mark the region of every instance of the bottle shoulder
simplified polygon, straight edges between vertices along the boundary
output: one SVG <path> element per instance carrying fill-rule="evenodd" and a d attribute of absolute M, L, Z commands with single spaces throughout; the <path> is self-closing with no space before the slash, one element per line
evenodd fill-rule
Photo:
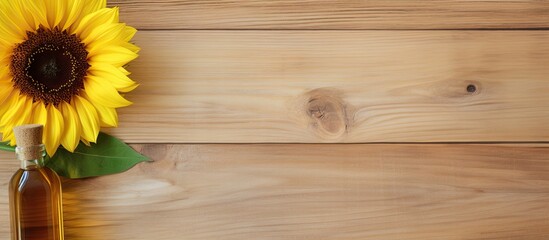
<path fill-rule="evenodd" d="M 59 176 L 52 170 L 46 167 L 39 167 L 41 168 L 27 169 L 18 169 L 13 175 L 10 181 L 10 188 L 13 189 L 17 188 L 19 191 L 23 191 L 26 188 L 30 187 L 34 188 L 42 186 L 46 188 L 52 188 L 52 186 L 60 186 L 61 182 Z"/>
<path fill-rule="evenodd" d="M 61 180 L 59 176 L 56 172 L 51 169 L 47 167 L 42 167 L 41 170 L 47 177 L 49 180 L 58 184 L 61 184 Z"/>
<path fill-rule="evenodd" d="M 20 184 L 22 177 L 23 174 L 25 170 L 21 169 L 18 169 L 12 176 L 10 180 L 10 189 L 12 189 L 16 188 Z"/>

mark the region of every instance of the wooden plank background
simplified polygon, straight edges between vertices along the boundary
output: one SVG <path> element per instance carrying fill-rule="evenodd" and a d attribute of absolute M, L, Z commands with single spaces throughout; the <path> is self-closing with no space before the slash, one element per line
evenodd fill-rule
<path fill-rule="evenodd" d="M 549 1 L 537 0 L 428 0 L 420 1 L 398 0 L 370 0 L 366 1 L 356 0 L 280 0 L 274 1 L 252 0 L 181 0 L 161 1 L 139 0 L 112 0 L 110 5 L 121 7 L 122 19 L 142 29 L 267 29 L 292 29 L 296 30 L 311 29 L 485 29 L 549 28 Z"/>
<path fill-rule="evenodd" d="M 112 239 L 545 239 L 549 236 L 547 227 L 549 214 L 549 148 L 545 145 L 524 145 L 388 144 L 356 144 L 322 145 L 317 144 L 239 145 L 187 145 L 146 144 L 133 147 L 156 159 L 154 163 L 143 164 L 123 174 L 80 181 L 66 181 L 64 185 L 65 218 L 67 239 L 97 240 Z M 0 173 L 1 179 L 7 179 L 19 165 L 12 160 Z M 2 219 L 7 219 L 6 194 L 4 190 L 0 195 L 2 201 Z M 1 233 L 8 233 L 8 224 L 0 226 Z M 2 158 L 9 158 L 9 154 L 2 153 Z"/>
<path fill-rule="evenodd" d="M 263 239 L 549 239 L 549 1 L 524 0 L 520 1 L 437 0 L 425 1 L 323 1 L 119 0 L 109 2 L 110 6 L 121 6 L 121 19 L 140 29 L 135 41 L 143 49 L 139 58 L 129 66 L 132 77 L 142 85 L 126 96 L 135 104 L 120 111 L 120 128 L 107 130 L 154 160 L 117 175 L 79 180 L 64 180 L 65 229 L 68 240 L 86 240 Z M 9 235 L 7 183 L 19 164 L 10 153 L 0 153 L 0 238 L 7 239 Z"/>
<path fill-rule="evenodd" d="M 141 86 L 127 97 L 136 104 L 120 111 L 121 128 L 113 129 L 112 133 L 129 142 L 356 142 L 546 141 L 549 137 L 549 66 L 549 33 L 545 31 L 143 31 L 137 36 L 136 43 L 144 48 L 140 57 L 129 68 Z M 467 92 L 468 85 L 476 85 L 476 92 Z"/>

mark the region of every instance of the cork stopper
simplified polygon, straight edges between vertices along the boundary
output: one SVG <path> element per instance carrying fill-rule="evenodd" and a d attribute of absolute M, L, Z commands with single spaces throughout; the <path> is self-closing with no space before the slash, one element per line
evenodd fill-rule
<path fill-rule="evenodd" d="M 27 125 L 22 125 L 14 128 L 13 130 L 15 135 L 17 147 L 18 149 L 17 153 L 19 154 L 19 159 L 36 159 L 40 158 L 42 153 L 34 147 L 42 144 L 43 125 L 37 124 L 29 124 Z"/>

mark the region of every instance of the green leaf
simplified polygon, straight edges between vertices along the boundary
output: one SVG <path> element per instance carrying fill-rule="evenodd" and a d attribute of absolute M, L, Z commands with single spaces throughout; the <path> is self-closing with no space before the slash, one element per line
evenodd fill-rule
<path fill-rule="evenodd" d="M 54 156 L 47 160 L 46 165 L 55 171 L 61 176 L 69 178 L 81 178 L 99 176 L 124 172 L 140 162 L 149 161 L 148 158 L 140 154 L 124 143 L 120 140 L 104 133 L 100 133 L 97 140 L 97 144 L 92 143 L 90 147 L 80 143 L 73 154 L 63 148 L 59 148 Z"/>
<path fill-rule="evenodd" d="M 11 146 L 10 147 L 9 142 L 0 142 L 0 150 L 7 151 L 15 152 L 15 146 Z"/>

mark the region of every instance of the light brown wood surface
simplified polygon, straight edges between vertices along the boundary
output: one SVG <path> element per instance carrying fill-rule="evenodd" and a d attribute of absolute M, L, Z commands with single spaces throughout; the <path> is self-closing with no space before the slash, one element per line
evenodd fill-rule
<path fill-rule="evenodd" d="M 108 5 L 121 7 L 121 20 L 140 29 L 134 41 L 142 48 L 139 58 L 129 66 L 132 76 L 141 86 L 125 96 L 135 105 L 119 110 L 120 128 L 105 130 L 129 143 L 155 162 L 141 164 L 122 174 L 89 179 L 64 181 L 64 196 L 66 240 L 180 240 L 270 239 L 283 240 L 432 240 L 492 239 L 517 240 L 547 240 L 549 234 L 549 1 L 531 0 L 518 1 L 444 0 L 415 1 L 401 0 L 335 1 L 291 0 L 269 1 L 249 0 L 113 0 Z M 7 183 L 19 164 L 10 153 L 0 152 L 0 239 L 9 239 Z"/>
<path fill-rule="evenodd" d="M 126 96 L 136 104 L 120 110 L 120 127 L 110 132 L 129 142 L 188 142 L 392 142 L 549 141 L 549 33 L 545 31 L 144 31 L 137 34 L 136 42 L 143 48 L 140 58 L 129 67 L 133 77 L 141 86 Z M 467 85 L 476 85 L 477 91 L 473 93 L 467 91 Z"/>
<path fill-rule="evenodd" d="M 142 29 L 301 29 L 485 29 L 500 28 L 504 29 L 527 28 L 549 28 L 549 1 L 541 0 L 500 1 L 466 0 L 422 0 L 418 1 L 400 0 L 280 0 L 273 1 L 255 0 L 179 0 L 161 1 L 157 0 L 114 0 L 109 2 L 111 6 L 121 6 L 122 20 Z"/>
<path fill-rule="evenodd" d="M 156 160 L 152 163 L 143 163 L 126 173 L 93 179 L 64 181 L 65 230 L 68 240 L 109 240 L 230 239 L 433 239 L 549 239 L 549 145 L 522 145 L 372 144 L 282 144 L 176 145 L 133 145 L 143 153 Z M 0 236 L 5 240 L 8 233 L 7 198 L 7 180 L 19 164 L 9 154 L 0 153 L 4 165 L 0 170 Z"/>

